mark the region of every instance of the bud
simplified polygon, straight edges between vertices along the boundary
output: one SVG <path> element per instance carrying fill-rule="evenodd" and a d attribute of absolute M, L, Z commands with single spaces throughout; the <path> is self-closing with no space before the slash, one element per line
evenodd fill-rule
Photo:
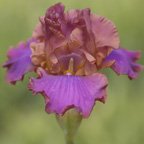
<path fill-rule="evenodd" d="M 82 116 L 77 110 L 73 108 L 74 109 L 71 109 L 67 111 L 66 112 L 63 116 L 57 115 L 56 114 L 56 118 L 60 126 L 63 130 L 65 135 L 66 140 L 66 144 L 75 144 L 73 143 L 74 137 L 79 127 L 82 120 Z"/>

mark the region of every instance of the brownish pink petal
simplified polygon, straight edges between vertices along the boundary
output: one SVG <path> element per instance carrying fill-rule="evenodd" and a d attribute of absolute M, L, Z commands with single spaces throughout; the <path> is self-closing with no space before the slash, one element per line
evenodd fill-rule
<path fill-rule="evenodd" d="M 35 28 L 32 34 L 32 37 L 36 39 L 43 39 L 45 35 L 44 32 L 42 23 L 43 17 L 40 18 L 41 20 L 42 21 L 38 23 Z"/>
<path fill-rule="evenodd" d="M 70 50 L 74 50 L 81 47 L 84 43 L 83 40 L 82 30 L 78 29 L 80 28 L 76 28 L 71 32 L 70 37 L 68 40 L 68 45 Z"/>
<path fill-rule="evenodd" d="M 80 50 L 83 52 L 86 58 L 90 63 L 94 64 L 96 61 L 95 57 L 93 56 L 85 50 L 84 49 Z"/>
<path fill-rule="evenodd" d="M 31 47 L 32 54 L 31 55 L 32 63 L 37 66 L 42 65 L 40 64 L 46 60 L 45 46 L 43 42 L 38 42 L 40 43 L 36 42 L 32 42 L 34 43 L 31 43 L 30 47 Z"/>
<path fill-rule="evenodd" d="M 85 64 L 84 71 L 85 69 L 85 75 L 90 75 L 97 72 L 97 68 L 95 64 L 89 63 L 88 60 Z"/>
<path fill-rule="evenodd" d="M 92 14 L 91 16 L 92 26 L 92 30 L 94 34 L 95 38 L 96 46 L 97 48 L 101 47 L 105 47 L 105 46 L 113 48 L 119 48 L 119 44 L 120 42 L 117 29 L 116 28 L 116 27 L 111 21 L 104 17 L 99 16 Z"/>

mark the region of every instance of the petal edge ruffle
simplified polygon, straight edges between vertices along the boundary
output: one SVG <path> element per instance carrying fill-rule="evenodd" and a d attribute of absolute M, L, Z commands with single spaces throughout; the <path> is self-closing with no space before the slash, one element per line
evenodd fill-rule
<path fill-rule="evenodd" d="M 12 84 L 15 84 L 16 82 L 17 81 L 22 80 L 24 76 L 27 72 L 31 71 L 35 68 L 34 67 L 32 64 L 30 56 L 31 54 L 30 44 L 34 41 L 33 39 L 29 39 L 25 44 L 25 42 L 21 42 L 16 48 L 13 48 L 9 49 L 8 54 L 7 52 L 8 61 L 2 66 L 5 68 L 7 68 L 6 80 Z"/>
<path fill-rule="evenodd" d="M 138 51 L 127 50 L 122 48 L 120 48 L 116 50 L 113 50 L 105 60 L 104 63 L 106 63 L 114 60 L 115 61 L 111 67 L 117 74 L 122 75 L 120 74 L 129 75 L 127 76 L 131 79 L 137 78 L 138 75 L 140 71 L 142 71 L 144 67 L 141 65 L 135 62 L 141 57 L 141 53 Z"/>
<path fill-rule="evenodd" d="M 108 84 L 106 77 L 104 75 L 96 73 L 92 75 L 88 76 L 81 76 L 63 75 L 59 76 L 49 75 L 43 70 L 39 70 L 40 75 L 41 76 L 37 79 L 32 78 L 29 85 L 30 90 L 31 90 L 35 93 L 40 93 L 44 96 L 46 104 L 46 111 L 49 113 L 55 113 L 61 115 L 63 115 L 68 108 L 74 107 L 78 109 L 84 117 L 88 117 L 90 114 L 96 101 L 98 101 L 105 102 L 106 96 L 106 88 Z"/>

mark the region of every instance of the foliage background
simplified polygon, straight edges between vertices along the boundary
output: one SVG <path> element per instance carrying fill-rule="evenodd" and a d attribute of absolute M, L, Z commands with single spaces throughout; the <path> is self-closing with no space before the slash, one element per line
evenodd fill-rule
<path fill-rule="evenodd" d="M 95 106 L 94 110 L 89 119 L 84 120 L 79 130 L 76 138 L 77 144 L 140 144 L 144 143 L 144 73 L 141 73 L 138 79 L 131 81 L 125 76 L 118 76 L 110 70 L 105 73 L 107 73 L 109 80 L 109 96 L 105 105 L 99 103 Z M 27 75 L 22 83 L 20 82 L 13 86 L 7 84 L 4 79 L 5 71 L 0 67 L 0 144 L 64 144 L 63 134 L 56 122 L 54 115 L 47 115 L 44 111 L 44 102 L 42 97 L 38 96 L 34 97 L 27 89 L 28 78 L 31 75 Z M 66 9 L 75 8 L 82 8 L 89 7 L 96 13 L 105 16 L 114 21 L 118 28 L 121 40 L 121 45 L 128 49 L 136 50 L 137 49 L 142 51 L 142 58 L 140 62 L 144 64 L 144 20 L 143 16 L 144 12 L 144 0 L 60 0 L 66 5 Z M 10 45 L 14 45 L 21 40 L 25 40 L 32 35 L 31 33 L 35 25 L 38 21 L 38 16 L 44 15 L 46 8 L 59 1 L 53 0 L 0 0 L 0 65 L 6 60 L 6 51 Z"/>

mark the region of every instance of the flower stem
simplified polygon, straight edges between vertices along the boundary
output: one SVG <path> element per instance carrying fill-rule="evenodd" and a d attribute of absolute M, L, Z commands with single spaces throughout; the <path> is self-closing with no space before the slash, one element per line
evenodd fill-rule
<path fill-rule="evenodd" d="M 63 116 L 56 115 L 56 118 L 60 126 L 63 130 L 65 135 L 66 144 L 74 144 L 74 138 L 78 128 L 79 127 L 82 120 L 82 117 L 78 111 L 74 109 L 72 109 L 68 110 Z"/>
<path fill-rule="evenodd" d="M 73 139 L 69 134 L 66 134 L 65 136 L 66 144 L 74 144 Z"/>

